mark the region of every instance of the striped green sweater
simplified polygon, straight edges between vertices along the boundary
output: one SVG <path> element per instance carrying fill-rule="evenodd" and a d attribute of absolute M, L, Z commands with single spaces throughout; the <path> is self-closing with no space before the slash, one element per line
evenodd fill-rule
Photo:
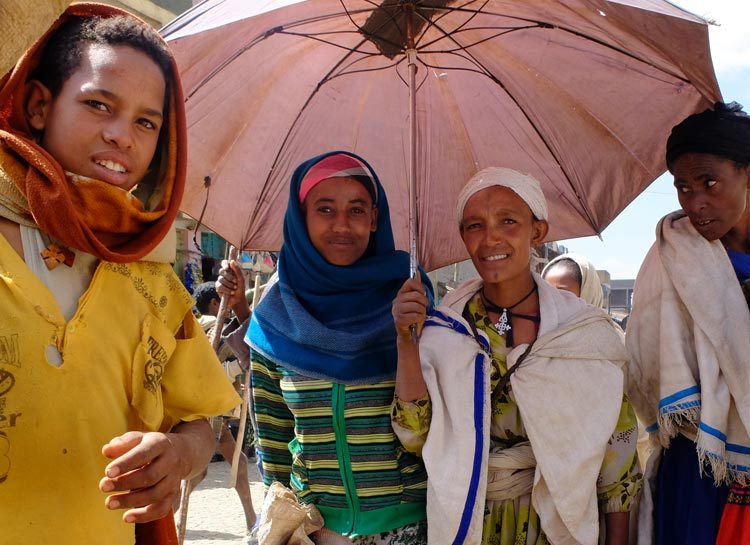
<path fill-rule="evenodd" d="M 424 520 L 427 475 L 419 458 L 405 451 L 392 430 L 390 412 L 395 383 L 391 381 L 368 385 L 343 385 L 305 377 L 282 368 L 253 351 L 252 358 L 252 384 L 258 440 L 257 448 L 262 466 L 264 483 L 268 485 L 275 480 L 290 485 L 303 503 L 314 503 L 323 515 L 326 527 L 341 534 L 352 536 L 376 534 Z"/>

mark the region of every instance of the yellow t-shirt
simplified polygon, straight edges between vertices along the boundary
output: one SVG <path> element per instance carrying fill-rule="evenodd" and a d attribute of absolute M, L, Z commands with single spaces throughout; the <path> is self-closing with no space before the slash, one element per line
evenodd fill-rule
<path fill-rule="evenodd" d="M 178 422 L 222 414 L 240 401 L 190 310 L 194 302 L 168 265 L 149 262 L 124 264 L 100 263 L 73 317 L 66 323 L 53 296 L 0 235 L 0 445 L 0 542 L 69 545 L 100 544 L 133 545 L 134 526 L 122 522 L 123 510 L 108 511 L 98 485 L 108 461 L 101 453 L 101 447 L 114 437 L 131 430 L 167 431 Z M 49 364 L 62 354 L 62 366 Z M 174 336 L 183 325 L 182 340 Z"/>

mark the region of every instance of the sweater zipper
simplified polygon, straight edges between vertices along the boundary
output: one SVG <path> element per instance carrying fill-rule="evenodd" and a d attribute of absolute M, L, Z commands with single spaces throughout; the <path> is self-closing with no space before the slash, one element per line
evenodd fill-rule
<path fill-rule="evenodd" d="M 356 490 L 356 486 L 351 466 L 350 452 L 348 447 L 344 409 L 345 409 L 345 385 L 339 384 L 333 384 L 332 393 L 332 402 L 333 424 L 335 436 L 337 457 L 338 457 L 341 476 L 346 498 L 351 514 L 351 518 L 349 528 L 347 533 L 352 533 L 356 527 L 359 510 L 359 502 Z"/>

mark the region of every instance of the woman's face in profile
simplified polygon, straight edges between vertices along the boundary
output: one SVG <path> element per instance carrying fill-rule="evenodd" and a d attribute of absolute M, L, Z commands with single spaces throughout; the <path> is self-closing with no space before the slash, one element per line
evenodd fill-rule
<path fill-rule="evenodd" d="M 673 164 L 674 183 L 680 204 L 695 228 L 703 237 L 710 241 L 722 238 L 741 222 L 747 213 L 748 186 L 750 185 L 750 167 L 740 168 L 735 162 L 715 155 L 700 153 L 687 153 L 678 157 Z"/>

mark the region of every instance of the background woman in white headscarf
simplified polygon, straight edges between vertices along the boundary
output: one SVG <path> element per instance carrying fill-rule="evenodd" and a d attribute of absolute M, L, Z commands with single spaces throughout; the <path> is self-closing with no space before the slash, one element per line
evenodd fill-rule
<path fill-rule="evenodd" d="M 460 194 L 455 216 L 464 243 L 481 278 L 471 280 L 449 293 L 442 306 L 427 313 L 427 300 L 418 279 L 406 281 L 393 304 L 393 313 L 399 337 L 397 381 L 392 423 L 405 449 L 422 454 L 428 473 L 427 511 L 429 544 L 456 543 L 513 545 L 576 544 L 594 545 L 599 541 L 599 512 L 605 513 L 607 544 L 627 544 L 628 509 L 641 483 L 635 450 L 637 431 L 635 417 L 623 392 L 623 366 L 628 358 L 616 329 L 605 313 L 567 292 L 553 288 L 530 270 L 531 250 L 547 236 L 547 205 L 537 180 L 509 169 L 489 168 L 475 175 Z M 418 344 L 412 344 L 409 327 L 415 324 L 422 334 Z"/>

